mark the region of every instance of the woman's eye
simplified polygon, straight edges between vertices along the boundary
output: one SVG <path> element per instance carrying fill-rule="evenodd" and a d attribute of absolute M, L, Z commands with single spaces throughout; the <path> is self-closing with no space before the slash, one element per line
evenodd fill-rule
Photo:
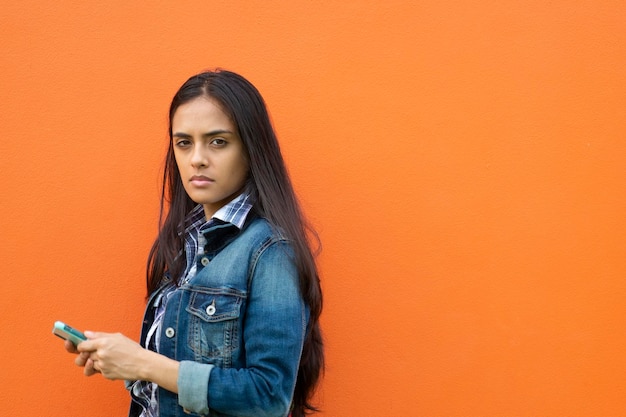
<path fill-rule="evenodd" d="M 191 141 L 187 140 L 182 139 L 184 140 L 179 140 L 175 142 L 175 145 L 178 147 L 185 147 L 189 145 Z"/>
<path fill-rule="evenodd" d="M 219 138 L 216 138 L 211 141 L 211 145 L 217 146 L 220 147 L 225 146 L 227 142 L 223 139 Z"/>

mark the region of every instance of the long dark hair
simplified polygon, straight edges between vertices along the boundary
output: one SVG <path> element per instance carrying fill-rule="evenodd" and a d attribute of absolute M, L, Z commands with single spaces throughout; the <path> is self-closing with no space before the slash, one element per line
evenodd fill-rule
<path fill-rule="evenodd" d="M 292 244 L 299 276 L 301 293 L 310 311 L 310 321 L 305 340 L 294 393 L 292 417 L 300 417 L 317 410 L 310 401 L 324 367 L 323 343 L 319 322 L 322 306 L 322 296 L 317 269 L 310 240 L 314 240 L 319 247 L 319 240 L 316 233 L 305 220 L 293 189 L 265 103 L 257 89 L 243 77 L 230 71 L 219 70 L 205 72 L 191 77 L 182 85 L 171 102 L 169 113 L 169 133 L 170 141 L 164 167 L 160 217 L 160 232 L 150 251 L 147 266 L 147 289 L 149 294 L 156 290 L 166 275 L 177 283 L 185 267 L 185 257 L 180 255 L 184 249 L 181 227 L 186 216 L 195 205 L 184 190 L 174 155 L 172 143 L 172 119 L 179 106 L 198 97 L 208 97 L 217 101 L 225 113 L 232 119 L 242 140 L 250 168 L 247 189 L 255 198 L 254 210 L 285 234 Z"/>

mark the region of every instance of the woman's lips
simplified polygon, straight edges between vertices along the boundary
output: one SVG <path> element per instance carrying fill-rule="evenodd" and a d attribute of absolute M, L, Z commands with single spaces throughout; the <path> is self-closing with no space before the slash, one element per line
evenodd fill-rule
<path fill-rule="evenodd" d="M 213 182 L 214 182 L 214 180 L 208 177 L 200 175 L 195 175 L 190 178 L 190 182 L 195 186 L 204 186 L 208 185 Z"/>

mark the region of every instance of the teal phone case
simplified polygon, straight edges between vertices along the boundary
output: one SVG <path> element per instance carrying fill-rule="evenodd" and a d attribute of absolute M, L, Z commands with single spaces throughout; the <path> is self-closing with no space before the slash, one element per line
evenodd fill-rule
<path fill-rule="evenodd" d="M 61 338 L 66 340 L 70 340 L 74 345 L 78 345 L 78 344 L 87 339 L 83 333 L 60 321 L 55 321 L 53 329 L 53 334 Z"/>

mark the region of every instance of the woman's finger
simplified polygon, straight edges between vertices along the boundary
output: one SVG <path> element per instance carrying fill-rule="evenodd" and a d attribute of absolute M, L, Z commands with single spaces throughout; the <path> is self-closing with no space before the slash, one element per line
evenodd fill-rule
<path fill-rule="evenodd" d="M 86 364 L 85 362 L 84 374 L 87 376 L 91 376 L 99 372 L 96 368 L 95 366 L 95 362 L 91 359 L 87 359 Z"/>
<path fill-rule="evenodd" d="M 86 363 L 89 358 L 90 354 L 86 352 L 83 352 L 79 353 L 75 360 L 75 364 L 82 367 L 86 365 Z"/>
<path fill-rule="evenodd" d="M 78 353 L 75 344 L 68 340 L 65 340 L 64 342 L 64 346 L 67 352 L 68 351 L 70 353 Z"/>

